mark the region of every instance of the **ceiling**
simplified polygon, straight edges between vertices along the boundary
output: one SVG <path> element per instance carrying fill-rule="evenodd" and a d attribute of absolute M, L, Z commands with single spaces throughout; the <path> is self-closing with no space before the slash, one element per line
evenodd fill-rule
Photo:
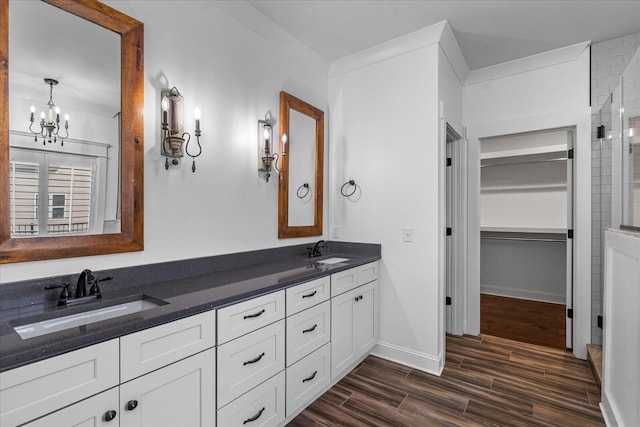
<path fill-rule="evenodd" d="M 396 0 L 248 0 L 251 5 L 328 61 L 340 59 L 365 49 L 444 20 L 449 21 L 470 69 L 474 70 L 586 41 L 595 43 L 634 33 L 640 32 L 640 1 L 596 0 L 510 0 L 492 1 L 478 0 L 421 0 Z"/>

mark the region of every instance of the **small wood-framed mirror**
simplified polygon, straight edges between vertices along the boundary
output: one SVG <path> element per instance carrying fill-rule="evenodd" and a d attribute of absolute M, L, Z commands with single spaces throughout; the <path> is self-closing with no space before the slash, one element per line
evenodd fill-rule
<path fill-rule="evenodd" d="M 144 79 L 143 30 L 142 23 L 96 0 L 84 0 L 80 2 L 71 2 L 67 0 L 44 0 L 44 2 L 119 35 L 120 41 L 120 130 L 119 134 L 120 150 L 120 231 L 108 234 L 92 234 L 18 238 L 11 234 L 10 185 L 9 72 L 9 25 L 23 26 L 24 22 L 9 22 L 9 0 L 0 0 L 0 263 L 10 263 L 137 251 L 143 250 L 143 219 L 144 215 L 143 170 L 144 153 L 143 138 Z"/>
<path fill-rule="evenodd" d="M 278 238 L 290 238 L 322 235 L 323 217 L 324 122 L 324 112 L 286 92 L 282 91 L 280 95 L 280 153 L 284 153 L 280 157 L 278 234 Z"/>

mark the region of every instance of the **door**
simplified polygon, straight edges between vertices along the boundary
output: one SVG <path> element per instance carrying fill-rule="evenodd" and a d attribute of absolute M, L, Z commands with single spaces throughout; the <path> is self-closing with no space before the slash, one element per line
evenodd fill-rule
<path fill-rule="evenodd" d="M 446 332 L 450 334 L 461 335 L 466 332 L 464 329 L 467 267 L 466 269 L 467 211 L 466 189 L 467 185 L 467 157 L 465 141 L 447 124 L 446 137 L 446 170 L 445 174 L 446 188 L 446 231 L 445 250 L 446 254 L 445 267 L 445 278 L 446 296 L 445 300 Z"/>
<path fill-rule="evenodd" d="M 197 354 L 128 382 L 120 385 L 120 426 L 165 427 L 195 427 L 214 426 L 216 417 L 215 392 L 215 349 L 210 349 Z"/>
<path fill-rule="evenodd" d="M 114 427 L 119 425 L 118 403 L 118 387 L 113 388 L 48 415 L 24 426 L 33 427 L 68 426 L 73 427 L 85 426 L 102 427 Z"/>
<path fill-rule="evenodd" d="M 356 357 L 357 358 L 365 354 L 374 346 L 377 341 L 377 325 L 376 316 L 377 280 L 357 288 L 357 294 L 354 299 L 355 303 L 354 314 L 354 337 L 356 341 L 355 347 Z"/>
<path fill-rule="evenodd" d="M 573 269 L 574 241 L 573 237 L 574 229 L 573 222 L 574 214 L 573 210 L 574 202 L 574 158 L 575 156 L 574 139 L 575 132 L 572 130 L 568 130 L 567 135 L 567 227 L 566 252 L 566 258 L 567 262 L 566 269 L 566 306 L 567 310 L 566 321 L 566 345 L 567 349 L 573 349 Z"/>
<path fill-rule="evenodd" d="M 355 299 L 358 289 L 354 289 L 331 299 L 331 328 L 332 356 L 331 360 L 332 366 L 332 380 L 335 380 L 355 359 L 354 321 Z"/>

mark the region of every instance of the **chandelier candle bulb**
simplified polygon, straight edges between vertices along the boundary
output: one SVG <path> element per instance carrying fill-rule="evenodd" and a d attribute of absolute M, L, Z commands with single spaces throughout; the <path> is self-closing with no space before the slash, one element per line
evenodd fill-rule
<path fill-rule="evenodd" d="M 194 111 L 194 114 L 196 126 L 195 130 L 196 132 L 200 132 L 200 123 L 201 111 L 197 106 Z"/>

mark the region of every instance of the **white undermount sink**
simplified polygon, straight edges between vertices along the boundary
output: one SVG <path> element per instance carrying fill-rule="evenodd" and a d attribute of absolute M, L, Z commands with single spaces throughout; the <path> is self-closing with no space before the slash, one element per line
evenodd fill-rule
<path fill-rule="evenodd" d="M 19 334 L 22 339 L 27 339 L 63 330 L 81 326 L 126 315 L 135 313 L 157 307 L 166 304 L 164 301 L 141 298 L 133 301 L 84 312 L 46 320 L 31 323 L 14 327 L 14 330 Z"/>
<path fill-rule="evenodd" d="M 336 257 L 332 257 L 324 260 L 321 260 L 317 261 L 318 263 L 327 264 L 335 264 L 347 261 L 350 259 Z"/>

